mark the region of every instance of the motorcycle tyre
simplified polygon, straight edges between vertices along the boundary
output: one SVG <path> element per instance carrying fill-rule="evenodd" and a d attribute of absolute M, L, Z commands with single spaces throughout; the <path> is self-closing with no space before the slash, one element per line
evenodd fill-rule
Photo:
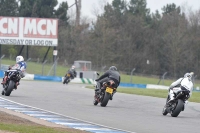
<path fill-rule="evenodd" d="M 175 108 L 171 113 L 172 118 L 173 117 L 177 117 L 179 115 L 183 108 L 184 104 L 184 102 L 182 100 L 178 99 L 177 104 Z"/>
<path fill-rule="evenodd" d="M 68 84 L 69 80 L 68 82 L 69 77 L 65 77 L 65 80 L 64 78 L 63 84 Z"/>
<path fill-rule="evenodd" d="M 9 84 L 6 90 L 5 91 L 5 96 L 10 96 L 10 95 L 14 88 L 15 82 L 11 80 L 10 79 Z"/>
<path fill-rule="evenodd" d="M 65 81 L 66 85 L 67 84 L 71 81 L 70 80 L 69 78 L 71 77 L 67 77 Z"/>
<path fill-rule="evenodd" d="M 101 106 L 104 107 L 106 106 L 111 96 L 111 94 L 106 92 L 105 93 L 104 97 L 101 103 Z"/>

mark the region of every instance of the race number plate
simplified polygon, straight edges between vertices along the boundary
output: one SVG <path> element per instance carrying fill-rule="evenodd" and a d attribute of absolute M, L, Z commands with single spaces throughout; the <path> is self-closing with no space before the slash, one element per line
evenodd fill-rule
<path fill-rule="evenodd" d="M 111 94 L 113 93 L 113 89 L 109 87 L 107 87 L 106 89 L 106 93 L 107 92 Z"/>
<path fill-rule="evenodd" d="M 70 77 L 70 74 L 67 74 L 68 77 Z"/>

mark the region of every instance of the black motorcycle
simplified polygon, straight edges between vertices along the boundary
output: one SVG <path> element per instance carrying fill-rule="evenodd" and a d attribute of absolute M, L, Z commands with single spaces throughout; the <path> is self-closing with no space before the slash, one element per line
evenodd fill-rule
<path fill-rule="evenodd" d="M 2 95 L 9 96 L 10 96 L 10 95 L 13 90 L 13 89 L 17 89 L 16 83 L 19 82 L 20 78 L 21 79 L 19 72 L 21 70 L 7 70 L 8 74 L 8 77 L 5 84 L 3 84 L 3 88 L 4 88 L 2 91 Z"/>
<path fill-rule="evenodd" d="M 99 102 L 101 106 L 104 107 L 106 106 L 109 100 L 113 94 L 116 89 L 114 86 L 115 86 L 115 82 L 112 80 L 110 80 L 106 82 L 104 84 L 103 82 L 103 87 L 97 92 L 95 92 L 95 94 L 93 104 L 96 105 L 97 105 Z"/>
<path fill-rule="evenodd" d="M 168 115 L 166 114 L 170 113 L 172 117 L 176 117 L 181 113 L 179 112 L 184 111 L 185 105 L 185 101 L 190 98 L 188 97 L 190 96 L 189 93 L 191 92 L 183 87 L 181 87 L 181 90 L 176 93 L 175 94 L 175 99 L 169 102 L 170 96 L 169 98 L 169 94 L 166 101 L 166 104 L 163 109 L 162 114 L 164 115 Z"/>
<path fill-rule="evenodd" d="M 69 73 L 67 73 L 64 78 L 63 84 L 68 84 L 70 82 L 71 78 L 71 74 Z"/>

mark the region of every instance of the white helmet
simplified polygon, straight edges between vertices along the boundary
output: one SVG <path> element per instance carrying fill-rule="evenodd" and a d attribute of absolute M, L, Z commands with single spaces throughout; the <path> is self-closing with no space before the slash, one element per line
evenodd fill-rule
<path fill-rule="evenodd" d="M 74 65 L 70 68 L 75 69 L 75 66 Z"/>
<path fill-rule="evenodd" d="M 192 77 L 194 74 L 194 72 L 189 72 L 191 73 L 186 73 L 184 76 L 184 78 L 188 77 L 186 78 L 192 78 Z"/>
<path fill-rule="evenodd" d="M 17 56 L 16 59 L 16 63 L 18 63 L 24 61 L 24 60 L 23 56 Z"/>

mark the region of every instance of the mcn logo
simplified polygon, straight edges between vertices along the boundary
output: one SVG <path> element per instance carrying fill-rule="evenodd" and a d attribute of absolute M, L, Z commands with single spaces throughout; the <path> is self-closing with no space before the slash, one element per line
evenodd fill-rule
<path fill-rule="evenodd" d="M 19 22 L 19 18 L 8 18 L 0 17 L 0 36 L 16 37 L 20 36 L 19 35 L 19 29 L 18 31 L 19 27 L 18 29 L 19 25 L 18 26 Z"/>
<path fill-rule="evenodd" d="M 8 37 L 13 37 L 32 38 L 48 38 L 55 39 L 57 38 L 58 28 L 58 22 L 56 19 L 52 19 L 34 18 L 18 18 L 4 17 L 0 17 L 0 38 L 1 36 Z"/>
<path fill-rule="evenodd" d="M 32 18 L 24 18 L 24 37 L 28 37 L 43 38 L 57 38 L 57 20 L 46 19 Z"/>

